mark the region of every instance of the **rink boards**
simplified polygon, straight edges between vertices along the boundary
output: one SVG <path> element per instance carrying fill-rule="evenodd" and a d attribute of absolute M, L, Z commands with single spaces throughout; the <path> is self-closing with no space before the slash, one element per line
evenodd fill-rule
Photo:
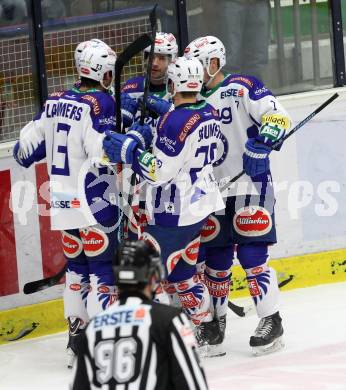
<path fill-rule="evenodd" d="M 277 270 L 280 290 L 288 290 L 322 284 L 340 282 L 346 281 L 346 250 L 331 251 L 275 260 L 270 261 L 270 265 Z M 67 330 L 63 314 L 63 303 L 61 298 L 49 301 L 0 312 L 0 322 L 1 326 L 0 337 L 0 344 L 11 342 L 19 339 L 36 337 Z M 244 272 L 239 265 L 233 266 L 232 287 L 229 297 L 231 299 L 239 297 L 244 297 L 249 295 Z"/>
<path fill-rule="evenodd" d="M 344 153 L 346 118 L 345 105 L 346 99 L 344 89 L 334 89 L 287 96 L 280 98 L 296 123 L 302 120 L 337 90 L 341 96 L 303 128 L 285 144 L 280 153 L 273 153 L 271 157 L 273 176 L 275 180 L 277 198 L 276 213 L 278 244 L 271 248 L 272 263 L 278 272 L 280 283 L 283 289 L 299 288 L 317 284 L 338 282 L 346 279 L 346 226 L 344 222 L 346 217 L 346 173 L 344 169 Z M 20 337 L 33 337 L 65 329 L 61 297 L 63 286 L 57 286 L 32 295 L 23 295 L 22 290 L 25 283 L 55 274 L 64 264 L 59 233 L 50 231 L 47 184 L 47 174 L 44 163 L 26 170 L 18 166 L 11 156 L 12 144 L 0 144 L 0 270 L 0 343 Z M 238 267 L 234 268 L 232 297 L 245 296 L 246 290 L 245 276 Z"/>

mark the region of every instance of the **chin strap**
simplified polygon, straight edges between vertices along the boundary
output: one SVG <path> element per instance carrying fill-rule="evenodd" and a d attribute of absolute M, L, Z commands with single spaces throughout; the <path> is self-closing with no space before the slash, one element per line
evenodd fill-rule
<path fill-rule="evenodd" d="M 217 74 L 221 71 L 221 67 L 219 67 L 219 68 L 214 74 L 210 74 L 209 69 L 209 65 L 206 69 L 207 73 L 208 74 L 210 78 L 206 84 L 205 82 L 205 85 L 207 88 L 214 79 Z"/>

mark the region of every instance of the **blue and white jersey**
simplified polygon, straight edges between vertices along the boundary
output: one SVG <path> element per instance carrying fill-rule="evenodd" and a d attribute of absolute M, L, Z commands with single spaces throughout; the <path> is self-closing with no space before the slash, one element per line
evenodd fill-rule
<path fill-rule="evenodd" d="M 200 99 L 204 99 L 218 111 L 220 117 L 221 129 L 223 135 L 221 144 L 214 167 L 215 176 L 219 182 L 221 187 L 230 179 L 242 171 L 243 167 L 242 156 L 245 150 L 245 144 L 248 138 L 252 138 L 257 136 L 262 123 L 273 115 L 277 118 L 281 118 L 286 125 L 292 123 L 288 114 L 274 95 L 263 84 L 263 83 L 254 77 L 235 74 L 231 75 L 226 75 L 223 81 L 211 90 L 203 89 L 200 95 Z M 229 196 L 242 195 L 250 193 L 258 193 L 255 187 L 251 185 L 252 181 L 249 176 L 243 175 L 237 182 L 233 184 L 223 196 Z M 262 179 L 256 178 L 256 180 L 270 180 L 270 173 L 265 175 Z M 289 126 L 285 126 L 287 131 Z"/>
<path fill-rule="evenodd" d="M 122 88 L 122 92 L 128 93 L 130 97 L 137 100 L 142 97 L 143 97 L 145 84 L 145 76 L 137 76 L 129 79 Z M 164 84 L 156 85 L 150 84 L 149 95 L 153 95 L 160 98 L 164 99 L 168 101 L 170 99 L 165 82 Z M 157 134 L 156 133 L 156 128 L 158 123 L 159 117 L 153 118 L 148 116 L 144 119 L 144 123 L 150 125 L 153 135 Z M 130 191 L 128 186 L 130 182 L 131 171 L 123 171 L 123 188 L 128 191 Z M 142 183 L 141 188 L 139 195 L 139 201 L 145 201 L 146 195 L 146 185 Z M 142 111 L 138 110 L 134 118 L 134 122 L 138 122 L 141 116 L 141 112 Z"/>
<path fill-rule="evenodd" d="M 128 93 L 130 97 L 137 100 L 143 96 L 145 83 L 145 76 L 139 76 L 131 78 L 127 81 L 121 91 Z M 149 90 L 149 95 L 151 95 L 164 99 L 168 101 L 170 100 L 165 83 L 159 85 L 155 85 L 151 84 Z M 146 117 L 144 122 L 152 128 L 153 134 L 155 134 L 158 121 L 158 118 Z M 139 121 L 141 114 L 139 110 L 135 116 L 134 122 Z"/>
<path fill-rule="evenodd" d="M 46 157 L 48 172 L 50 179 L 51 225 L 52 230 L 62 230 L 80 228 L 90 226 L 116 218 L 117 210 L 115 203 L 116 195 L 114 178 L 108 168 L 102 166 L 102 159 L 104 155 L 102 144 L 105 130 L 115 130 L 115 102 L 113 97 L 107 93 L 95 89 L 84 92 L 74 88 L 69 91 L 53 93 L 47 100 L 41 113 L 23 128 L 20 133 L 18 159 L 24 166 L 28 167 L 35 161 L 39 161 Z"/>
<path fill-rule="evenodd" d="M 195 224 L 208 216 L 213 212 L 224 208 L 224 204 L 213 173 L 213 163 L 215 162 L 221 138 L 220 125 L 217 112 L 207 102 L 199 102 L 195 104 L 186 104 L 178 106 L 175 110 L 167 113 L 159 119 L 156 135 L 154 139 L 152 152 L 137 150 L 133 169 L 148 182 L 146 194 L 146 207 L 151 219 L 150 224 L 156 224 L 164 226 L 183 226 Z"/>

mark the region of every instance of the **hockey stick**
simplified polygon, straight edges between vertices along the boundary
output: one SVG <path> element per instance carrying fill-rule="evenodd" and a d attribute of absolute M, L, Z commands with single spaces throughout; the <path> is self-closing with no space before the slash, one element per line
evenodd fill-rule
<path fill-rule="evenodd" d="M 152 44 L 152 40 L 148 34 L 143 34 L 134 41 L 128 46 L 125 49 L 118 57 L 115 64 L 115 74 L 114 85 L 115 89 L 116 111 L 116 124 L 117 132 L 122 133 L 122 124 L 121 107 L 120 103 L 121 99 L 121 76 L 123 68 L 131 59 L 142 51 L 147 47 Z"/>
<path fill-rule="evenodd" d="M 231 309 L 234 313 L 240 317 L 244 317 L 252 310 L 252 306 L 247 306 L 245 307 L 239 306 L 230 301 L 228 301 L 228 308 Z"/>
<path fill-rule="evenodd" d="M 116 131 L 119 133 L 124 133 L 122 126 L 122 122 L 121 107 L 120 103 L 121 99 L 121 77 L 124 66 L 128 63 L 131 59 L 142 51 L 152 43 L 152 40 L 148 34 L 143 34 L 134 41 L 128 46 L 125 49 L 118 57 L 115 64 L 114 72 L 115 74 L 114 79 L 114 83 L 116 106 Z M 131 209 L 131 196 L 130 193 L 127 201 L 130 211 Z M 134 213 L 133 214 L 137 222 L 140 218 Z M 123 198 L 120 190 L 119 192 L 119 197 Z M 121 171 L 121 164 L 118 170 L 120 174 Z M 132 184 L 132 176 L 131 178 L 131 186 Z"/>
<path fill-rule="evenodd" d="M 35 281 L 26 283 L 23 288 L 24 295 L 25 294 L 31 294 L 37 292 L 55 285 L 59 283 L 59 282 L 65 274 L 66 268 L 66 263 L 61 270 L 56 274 L 52 276 L 48 277 Z"/>
<path fill-rule="evenodd" d="M 240 317 L 244 317 L 246 316 L 252 311 L 253 307 L 253 306 L 250 305 L 245 307 L 239 306 L 230 301 L 228 301 L 228 308 L 231 309 L 234 313 Z M 289 277 L 285 280 L 282 281 L 278 284 L 279 288 L 283 287 L 291 281 L 292 281 L 294 276 L 293 275 L 289 275 Z"/>
<path fill-rule="evenodd" d="M 143 102 L 141 108 L 140 124 L 143 125 L 144 123 L 146 112 L 146 101 L 149 93 L 150 79 L 154 53 L 157 24 L 156 11 L 157 3 L 153 8 L 149 15 L 151 30 L 150 55 L 149 55 L 146 74 L 144 87 L 143 98 Z M 134 189 L 132 190 L 135 191 L 136 181 L 136 174 L 132 173 L 130 181 L 130 189 Z M 140 222 L 139 217 L 134 211 L 133 214 L 136 222 L 138 233 L 139 238 L 141 234 L 140 227 Z M 130 192 L 128 198 L 128 202 L 130 210 L 132 210 L 132 206 L 134 194 Z M 131 223 L 130 219 L 128 223 Z"/>
<path fill-rule="evenodd" d="M 157 3 L 151 11 L 149 16 L 151 28 L 151 33 L 152 41 L 148 61 L 144 87 L 143 98 L 143 103 L 141 109 L 140 125 L 143 125 L 146 114 L 146 103 L 149 92 L 150 83 L 151 79 L 151 74 L 154 55 L 157 26 L 157 22 L 156 13 Z"/>
<path fill-rule="evenodd" d="M 282 143 L 286 140 L 302 127 L 333 101 L 339 96 L 337 92 L 323 103 L 304 119 L 300 122 L 287 134 L 280 140 L 273 144 L 271 148 L 273 151 L 277 148 L 282 145 Z M 228 186 L 236 181 L 242 176 L 245 174 L 245 170 L 242 170 L 242 171 L 231 179 L 225 184 L 223 186 L 220 190 L 222 192 L 227 189 Z"/>

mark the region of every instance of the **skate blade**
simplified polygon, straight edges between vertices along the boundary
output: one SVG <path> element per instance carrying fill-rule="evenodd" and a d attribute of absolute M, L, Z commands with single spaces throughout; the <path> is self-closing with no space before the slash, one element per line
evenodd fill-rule
<path fill-rule="evenodd" d="M 71 348 L 67 348 L 67 368 L 72 369 L 74 362 L 76 358 L 76 357 L 74 353 Z"/>
<path fill-rule="evenodd" d="M 199 347 L 198 350 L 200 358 L 204 359 L 207 358 L 220 357 L 226 355 L 226 351 L 224 349 L 222 344 L 218 344 L 220 345 L 207 345 Z"/>
<path fill-rule="evenodd" d="M 252 348 L 252 352 L 254 356 L 260 356 L 272 353 L 284 348 L 285 345 L 282 337 L 279 337 L 271 343 L 265 346 L 253 347 Z"/>

